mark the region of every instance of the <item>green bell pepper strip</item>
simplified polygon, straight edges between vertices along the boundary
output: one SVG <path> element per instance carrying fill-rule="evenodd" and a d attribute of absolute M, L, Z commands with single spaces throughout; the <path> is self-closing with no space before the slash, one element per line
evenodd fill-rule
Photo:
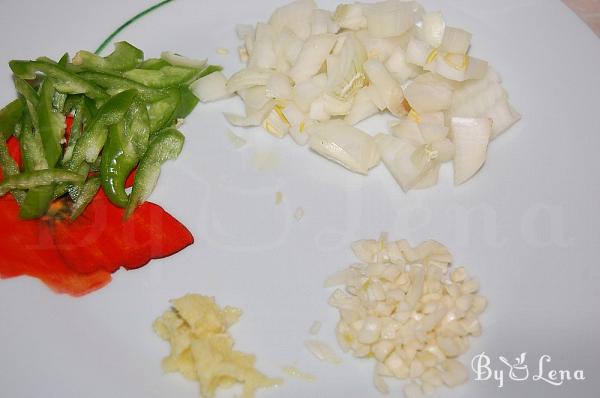
<path fill-rule="evenodd" d="M 168 160 L 175 160 L 180 154 L 186 137 L 174 128 L 168 128 L 157 134 L 150 144 L 146 152 L 140 161 L 136 174 L 132 192 L 129 199 L 124 216 L 128 218 L 139 204 L 143 203 L 149 196 L 156 185 L 160 172 L 161 166 Z"/>
<path fill-rule="evenodd" d="M 76 97 L 72 96 L 73 99 L 64 105 L 68 115 L 69 114 L 73 116 L 68 142 L 63 154 L 62 161 L 63 166 L 71 159 L 75 145 L 81 134 L 84 123 L 88 118 L 86 114 L 86 108 L 84 102 L 84 97 Z"/>
<path fill-rule="evenodd" d="M 29 172 L 48 169 L 48 163 L 45 157 L 44 149 L 41 137 L 38 133 L 32 129 L 31 117 L 26 111 L 22 119 L 22 132 L 20 138 L 20 145 L 23 161 L 24 171 Z M 32 219 L 42 216 L 47 211 L 47 207 L 52 199 L 53 186 L 36 187 L 29 190 L 24 199 L 20 204 L 20 217 L 26 219 Z"/>
<path fill-rule="evenodd" d="M 36 130 L 39 128 L 37 110 L 38 105 L 39 101 L 39 96 L 35 89 L 26 81 L 15 76 L 14 81 L 15 87 L 18 93 L 22 96 L 25 103 L 31 119 L 32 124 Z"/>
<path fill-rule="evenodd" d="M 13 101 L 6 106 L 0 110 L 0 138 L 5 141 L 9 137 L 13 135 L 15 127 L 19 122 L 24 109 L 23 102 L 19 99 Z"/>
<path fill-rule="evenodd" d="M 79 217 L 91 202 L 100 188 L 101 184 L 100 178 L 96 177 L 92 177 L 86 181 L 81 190 L 80 194 L 74 202 L 72 207 L 71 220 L 72 222 Z"/>
<path fill-rule="evenodd" d="M 62 114 L 53 111 L 52 101 L 55 91 L 53 83 L 50 79 L 45 79 L 40 90 L 40 99 L 37 107 L 37 111 L 39 126 L 38 132 L 42 139 L 46 159 L 50 168 L 53 168 L 58 162 L 62 155 L 61 141 L 64 137 L 64 131 L 65 127 L 64 118 Z"/>
<path fill-rule="evenodd" d="M 124 77 L 142 84 L 149 87 L 158 89 L 163 88 L 168 88 L 178 86 L 184 84 L 188 81 L 193 78 L 197 71 L 193 69 L 167 65 L 158 70 L 142 69 L 134 69 L 124 73 Z"/>
<path fill-rule="evenodd" d="M 183 87 L 169 89 L 169 95 L 162 100 L 149 104 L 148 109 L 151 130 L 152 134 L 176 124 L 178 119 L 182 119 L 189 115 L 198 103 L 199 99 L 188 87 L 182 86 Z"/>
<path fill-rule="evenodd" d="M 44 149 L 41 137 L 38 133 L 32 130 L 32 125 L 30 115 L 25 113 L 22 119 L 22 130 L 19 142 L 23 161 L 24 171 L 30 171 L 48 169 L 48 163 L 45 157 Z"/>
<path fill-rule="evenodd" d="M 124 91 L 133 89 L 138 91 L 141 100 L 145 102 L 152 102 L 157 101 L 165 97 L 167 93 L 163 90 L 154 89 L 121 76 L 104 72 L 98 72 L 86 71 L 80 73 L 78 76 L 101 87 L 105 88 L 110 95 L 114 95 Z"/>
<path fill-rule="evenodd" d="M 21 172 L 17 164 L 8 152 L 8 149 L 5 142 L 3 140 L 0 144 L 0 171 L 1 169 L 5 178 L 17 175 Z M 25 198 L 26 192 L 21 190 L 13 190 L 11 192 L 17 203 L 21 204 Z"/>
<path fill-rule="evenodd" d="M 54 112 L 52 104 L 55 92 L 53 81 L 47 77 L 40 86 L 39 99 L 36 109 L 39 127 L 37 133 L 40 136 L 43 148 L 44 157 L 47 163 L 47 167 L 51 172 L 62 156 L 62 150 L 61 141 L 64 136 L 64 116 L 58 112 Z M 43 186 L 35 186 L 30 188 L 20 208 L 20 218 L 29 219 L 40 217 L 46 213 L 54 196 L 55 186 L 52 184 L 37 184 Z"/>
<path fill-rule="evenodd" d="M 103 57 L 87 51 L 79 51 L 72 60 L 73 65 L 77 66 L 84 70 L 103 71 L 103 70 L 114 71 L 127 71 L 138 67 L 143 60 L 144 56 L 144 52 L 125 41 L 114 43 L 115 50 L 110 55 Z"/>
<path fill-rule="evenodd" d="M 139 69 L 154 70 L 158 70 L 166 66 L 170 66 L 171 64 L 164 60 L 159 58 L 153 58 L 146 60 L 139 65 L 138 67 Z"/>
<path fill-rule="evenodd" d="M 62 93 L 71 94 L 83 94 L 95 100 L 103 101 L 108 99 L 108 96 L 101 87 L 69 71 L 65 68 L 59 65 L 41 61 L 30 61 L 14 60 L 9 62 L 9 65 L 15 75 L 23 79 L 28 80 L 36 78 L 36 73 L 40 72 L 54 80 L 56 89 Z"/>
<path fill-rule="evenodd" d="M 69 171 L 60 169 L 48 169 L 42 170 L 22 173 L 17 175 L 11 176 L 0 182 L 0 197 L 9 191 L 17 189 L 30 189 L 42 186 L 50 186 L 57 183 L 81 183 L 85 181 L 85 177 Z"/>
<path fill-rule="evenodd" d="M 104 191 L 111 202 L 120 207 L 125 207 L 128 202 L 128 196 L 125 190 L 125 183 L 126 179 L 147 149 L 150 131 L 148 116 L 145 104 L 136 102 L 122 121 L 110 127 L 108 138 L 103 150 L 100 169 L 101 180 Z"/>
<path fill-rule="evenodd" d="M 102 106 L 89 124 L 86 132 L 80 136 L 73 150 L 73 154 L 71 159 L 66 166 L 67 170 L 75 171 L 84 161 L 90 163 L 95 162 L 106 142 L 108 131 L 108 126 L 118 123 L 126 114 L 137 95 L 136 90 L 128 90 L 115 95 Z"/>

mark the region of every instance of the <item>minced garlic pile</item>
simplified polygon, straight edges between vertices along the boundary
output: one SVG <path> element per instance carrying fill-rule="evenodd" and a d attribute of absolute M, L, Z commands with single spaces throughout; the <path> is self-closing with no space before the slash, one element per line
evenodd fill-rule
<path fill-rule="evenodd" d="M 171 354 L 163 360 L 162 367 L 165 372 L 179 372 L 188 379 L 196 381 L 200 384 L 201 396 L 208 398 L 213 398 L 219 388 L 227 388 L 239 383 L 243 384 L 242 398 L 254 397 L 256 389 L 270 387 L 280 384 L 281 380 L 269 378 L 255 369 L 256 356 L 233 350 L 234 341 L 227 329 L 236 322 L 242 314 L 238 308 L 225 307 L 222 311 L 215 302 L 213 298 L 195 294 L 189 294 L 183 297 L 171 301 L 172 307 L 154 322 L 154 331 L 171 345 Z"/>
<path fill-rule="evenodd" d="M 443 385 L 453 387 L 464 383 L 467 378 L 467 370 L 456 358 L 467 351 L 469 344 L 469 336 L 479 336 L 481 332 L 478 316 L 485 310 L 487 300 L 478 293 L 479 285 L 477 281 L 469 277 L 463 267 L 447 272 L 453 258 L 445 246 L 435 241 L 426 241 L 413 248 L 405 241 L 387 242 L 386 236 L 379 240 L 364 240 L 353 243 L 352 249 L 362 264 L 353 265 L 328 279 L 326 286 L 345 285 L 345 289 L 335 289 L 329 300 L 329 304 L 338 309 L 341 318 L 337 326 L 337 338 L 342 348 L 357 357 L 373 357 L 377 360 L 374 376 L 375 386 L 383 393 L 389 392 L 383 377 L 391 377 L 411 381 L 403 387 L 406 398 L 416 398 L 433 391 Z"/>

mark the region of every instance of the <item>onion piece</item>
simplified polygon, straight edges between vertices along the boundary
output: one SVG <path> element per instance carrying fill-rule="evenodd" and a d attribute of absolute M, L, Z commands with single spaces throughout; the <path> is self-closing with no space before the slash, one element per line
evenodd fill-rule
<path fill-rule="evenodd" d="M 285 74 L 281 73 L 273 73 L 269 78 L 266 84 L 265 91 L 266 96 L 270 98 L 277 99 L 291 99 L 292 95 L 292 85 L 290 80 Z"/>
<path fill-rule="evenodd" d="M 485 161 L 488 144 L 491 136 L 491 120 L 488 118 L 465 118 L 453 117 L 451 121 L 452 139 L 455 146 L 454 169 L 454 184 L 460 185 L 472 177 L 483 165 Z"/>
<path fill-rule="evenodd" d="M 201 78 L 192 85 L 192 89 L 194 92 L 202 102 L 209 102 L 228 97 L 232 95 L 227 89 L 226 85 L 227 83 L 227 79 L 222 72 L 215 72 Z"/>
<path fill-rule="evenodd" d="M 310 136 L 309 145 L 311 149 L 330 160 L 338 163 L 350 170 L 362 174 L 367 174 L 368 170 L 378 164 L 380 159 L 376 144 L 372 137 L 358 129 L 348 125 L 341 121 L 333 120 L 315 125 L 310 131 Z"/>
<path fill-rule="evenodd" d="M 354 98 L 351 109 L 344 120 L 347 124 L 353 125 L 369 117 L 378 113 L 379 109 L 372 100 L 370 96 L 368 88 L 362 88 L 358 92 Z"/>
<path fill-rule="evenodd" d="M 359 4 L 341 4 L 337 6 L 333 16 L 333 20 L 337 22 L 341 28 L 345 29 L 354 30 L 354 31 L 366 28 L 367 26 L 367 20 L 363 13 L 363 7 Z"/>
<path fill-rule="evenodd" d="M 231 94 L 238 91 L 256 86 L 265 86 L 274 71 L 264 68 L 256 68 L 250 67 L 241 70 L 230 77 L 229 81 L 227 83 L 227 88 Z"/>
<path fill-rule="evenodd" d="M 363 66 L 366 74 L 369 80 L 375 87 L 385 102 L 387 108 L 393 115 L 400 115 L 405 113 L 403 105 L 404 95 L 400 85 L 388 71 L 382 63 L 374 59 L 370 59 Z"/>
<path fill-rule="evenodd" d="M 336 33 L 340 30 L 340 26 L 336 22 L 332 20 L 332 16 L 330 12 L 326 10 L 319 9 L 315 9 L 312 13 L 311 18 L 311 35 L 316 35 L 326 33 Z"/>
<path fill-rule="evenodd" d="M 423 71 L 420 67 L 416 65 L 408 63 L 405 50 L 401 47 L 396 47 L 391 54 L 385 63 L 385 65 L 388 70 L 394 77 L 401 84 L 410 79 L 417 77 Z"/>
<path fill-rule="evenodd" d="M 425 41 L 428 45 L 434 48 L 438 48 L 441 44 L 444 36 L 445 26 L 445 22 L 441 13 L 442 12 L 428 12 L 423 15 L 422 20 L 422 24 L 421 28 L 420 35 L 421 40 Z"/>
<path fill-rule="evenodd" d="M 405 89 L 404 94 L 411 107 L 415 109 L 418 113 L 428 113 L 441 111 L 449 109 L 451 105 L 454 87 L 452 83 L 443 78 L 432 73 L 426 73 L 418 77 Z"/>
<path fill-rule="evenodd" d="M 275 51 L 279 58 L 282 58 L 287 64 L 292 65 L 296 63 L 304 42 L 299 38 L 288 28 L 284 28 L 277 36 L 275 40 Z"/>
<path fill-rule="evenodd" d="M 409 39 L 409 35 L 400 36 L 387 38 L 379 38 L 371 36 L 368 31 L 361 30 L 355 33 L 355 35 L 365 48 L 368 58 L 375 59 L 383 63 L 388 59 L 397 47 L 405 48 Z"/>
<path fill-rule="evenodd" d="M 189 68 L 198 69 L 203 69 L 207 64 L 207 59 L 197 60 L 192 59 L 170 52 L 165 51 L 161 53 L 161 59 L 166 61 L 173 66 L 185 67 Z"/>
<path fill-rule="evenodd" d="M 472 34 L 462 29 L 451 27 L 446 27 L 444 31 L 444 36 L 440 48 L 441 51 L 449 53 L 458 54 L 466 54 L 469 48 L 471 42 Z"/>
<path fill-rule="evenodd" d="M 310 18 L 313 12 L 317 7 L 313 0 L 296 0 L 296 1 L 276 9 L 271 16 L 268 24 L 272 26 L 275 33 L 281 32 L 285 27 L 289 28 L 298 37 L 303 40 L 305 40 L 311 35 L 311 25 Z"/>
<path fill-rule="evenodd" d="M 364 7 L 364 14 L 367 20 L 367 26 L 370 36 L 382 38 L 399 36 L 411 29 L 415 22 L 415 15 L 412 2 L 400 2 L 392 0 L 381 2 Z"/>
<path fill-rule="evenodd" d="M 336 41 L 336 36 L 333 34 L 322 34 L 320 35 L 312 36 L 305 42 L 299 55 L 296 63 L 289 72 L 290 77 L 297 83 L 300 83 L 307 80 L 317 74 L 328 56 Z"/>
<path fill-rule="evenodd" d="M 363 65 L 367 59 L 366 51 L 358 39 L 352 34 L 347 34 L 339 55 L 339 60 L 336 64 L 331 66 L 328 63 L 328 76 L 327 91 L 332 94 L 341 99 L 346 99 L 354 96 L 356 92 L 367 84 L 367 79 L 363 69 Z"/>
<path fill-rule="evenodd" d="M 248 66 L 252 68 L 254 67 L 259 68 L 275 68 L 277 65 L 277 56 L 274 47 L 275 33 L 270 25 L 263 23 L 258 23 L 256 27 L 255 38 L 252 52 L 249 59 Z"/>

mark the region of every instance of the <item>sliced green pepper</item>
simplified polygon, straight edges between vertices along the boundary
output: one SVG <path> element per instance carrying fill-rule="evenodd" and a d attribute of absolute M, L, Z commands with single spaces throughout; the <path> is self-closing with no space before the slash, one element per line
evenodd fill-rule
<path fill-rule="evenodd" d="M 46 159 L 50 168 L 55 166 L 62 155 L 61 141 L 64 137 L 64 116 L 58 112 L 54 112 L 52 104 L 53 98 L 55 91 L 53 83 L 50 79 L 45 79 L 41 86 L 40 97 L 37 108 L 37 113 L 39 121 L 39 127 L 38 131 L 42 139 Z"/>
<path fill-rule="evenodd" d="M 150 120 L 151 130 L 153 133 L 176 124 L 178 119 L 184 119 L 195 107 L 199 101 L 198 97 L 187 87 L 183 86 L 182 87 L 169 89 L 169 95 L 162 100 L 149 104 L 148 109 Z"/>
<path fill-rule="evenodd" d="M 181 85 L 192 79 L 197 72 L 196 70 L 188 68 L 178 67 L 167 65 L 158 70 L 142 69 L 134 69 L 124 73 L 124 77 L 152 88 L 167 88 Z"/>
<path fill-rule="evenodd" d="M 117 75 L 104 72 L 98 72 L 86 71 L 77 75 L 101 87 L 105 88 L 110 95 L 114 95 L 124 91 L 133 89 L 138 91 L 141 99 L 145 102 L 152 102 L 160 100 L 166 96 L 166 92 L 163 90 L 154 89 L 129 79 Z"/>
<path fill-rule="evenodd" d="M 48 168 L 48 163 L 45 157 L 44 149 L 41 137 L 38 133 L 32 130 L 32 125 L 29 113 L 25 113 L 22 119 L 22 130 L 19 142 L 25 171 L 30 171 L 46 169 Z"/>
<path fill-rule="evenodd" d="M 25 103 L 31 119 L 32 124 L 36 130 L 39 128 L 37 110 L 39 99 L 38 93 L 36 91 L 29 83 L 18 77 L 14 78 L 15 87 L 18 93 L 22 96 Z"/>
<path fill-rule="evenodd" d="M 0 143 L 0 171 L 1 169 L 5 178 L 17 175 L 21 172 L 20 171 L 18 165 L 10 155 L 7 148 L 6 143 L 2 140 Z M 12 190 L 11 194 L 12 193 L 18 204 L 22 203 L 25 198 L 25 191 L 19 190 Z"/>
<path fill-rule="evenodd" d="M 112 71 L 126 71 L 136 68 L 143 60 L 144 55 L 142 51 L 127 42 L 123 41 L 114 44 L 115 49 L 111 54 L 106 57 L 102 57 L 87 51 L 79 51 L 73 59 L 73 64 L 85 70 L 90 70 L 101 71 L 105 70 Z"/>
<path fill-rule="evenodd" d="M 67 169 L 72 171 L 77 169 L 84 161 L 91 163 L 95 162 L 106 141 L 108 133 L 108 126 L 118 123 L 125 115 L 138 94 L 135 90 L 128 90 L 115 95 L 102 106 L 89 124 L 86 132 L 80 136 L 73 150 L 73 154 L 71 159 L 67 165 Z"/>
<path fill-rule="evenodd" d="M 151 142 L 146 152 L 139 163 L 132 191 L 126 208 L 125 217 L 129 217 L 138 205 L 144 202 L 149 196 L 153 190 L 160 174 L 160 167 L 168 160 L 175 160 L 181 152 L 185 140 L 184 135 L 174 128 L 169 128 L 162 131 L 155 136 Z"/>
<path fill-rule="evenodd" d="M 159 70 L 163 67 L 171 65 L 171 64 L 164 60 L 159 58 L 152 58 L 145 61 L 138 66 L 139 69 L 155 70 Z"/>
<path fill-rule="evenodd" d="M 30 61 L 14 60 L 9 62 L 9 65 L 15 75 L 26 80 L 36 79 L 36 72 L 40 72 L 54 80 L 56 89 L 62 93 L 73 94 L 84 94 L 95 100 L 105 100 L 109 97 L 99 86 L 69 71 L 65 68 L 59 65 L 41 61 Z"/>
<path fill-rule="evenodd" d="M 9 191 L 17 189 L 30 189 L 42 186 L 50 186 L 57 183 L 81 183 L 85 181 L 85 177 L 69 171 L 60 169 L 48 169 L 44 170 L 41 170 L 23 173 L 17 175 L 11 176 L 0 182 L 0 197 Z"/>
<path fill-rule="evenodd" d="M 13 101 L 6 106 L 0 110 L 0 138 L 5 141 L 9 137 L 13 135 L 15 126 L 19 121 L 23 112 L 23 104 L 20 99 L 18 99 Z"/>
<path fill-rule="evenodd" d="M 103 151 L 100 173 L 103 189 L 109 199 L 114 204 L 124 208 L 128 202 L 128 196 L 125 190 L 125 183 L 126 179 L 146 150 L 150 131 L 147 112 L 144 104 L 136 103 L 122 121 L 110 127 L 108 139 Z"/>
<path fill-rule="evenodd" d="M 73 204 L 71 216 L 71 222 L 78 218 L 93 199 L 100 188 L 101 184 L 100 178 L 96 177 L 91 177 L 93 178 L 88 179 L 83 186 L 79 195 Z"/>

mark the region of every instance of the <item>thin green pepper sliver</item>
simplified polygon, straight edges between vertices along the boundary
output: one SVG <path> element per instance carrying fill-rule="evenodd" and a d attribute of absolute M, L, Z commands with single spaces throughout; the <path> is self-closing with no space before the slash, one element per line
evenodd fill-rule
<path fill-rule="evenodd" d="M 69 171 L 60 169 L 45 169 L 47 170 L 42 170 L 23 173 L 9 177 L 0 182 L 0 197 L 9 191 L 17 189 L 29 189 L 42 186 L 49 186 L 58 183 L 82 183 L 85 179 L 85 177 Z"/>
<path fill-rule="evenodd" d="M 137 169 L 134 184 L 124 216 L 127 218 L 132 214 L 136 207 L 145 201 L 149 196 L 156 185 L 162 164 L 169 160 L 175 160 L 181 152 L 185 139 L 182 133 L 174 128 L 168 128 L 157 134 L 152 140 L 146 152 L 140 162 Z"/>
<path fill-rule="evenodd" d="M 104 101 L 109 97 L 99 86 L 71 72 L 59 65 L 40 61 L 30 61 L 14 60 L 9 62 L 9 65 L 14 74 L 23 79 L 28 80 L 35 79 L 38 71 L 54 80 L 56 89 L 62 93 L 73 94 L 84 94 L 92 99 Z"/>
<path fill-rule="evenodd" d="M 129 79 L 117 75 L 104 72 L 100 72 L 84 71 L 77 75 L 107 90 L 110 95 L 114 95 L 123 91 L 133 89 L 138 91 L 141 100 L 145 102 L 152 102 L 160 100 L 166 96 L 165 90 L 154 89 Z"/>
<path fill-rule="evenodd" d="M 73 59 L 73 65 L 77 66 L 84 70 L 103 71 L 127 71 L 137 67 L 143 62 L 144 53 L 140 50 L 127 42 L 123 41 L 114 44 L 115 49 L 110 55 L 103 57 L 87 51 L 79 51 Z"/>
<path fill-rule="evenodd" d="M 55 166 L 62 155 L 61 141 L 64 136 L 64 115 L 53 111 L 53 98 L 55 91 L 53 83 L 50 79 L 46 79 L 42 84 L 40 92 L 40 98 L 37 109 L 39 125 L 39 133 L 41 137 L 44 149 L 46 159 L 50 168 Z"/>
<path fill-rule="evenodd" d="M 145 69 L 134 69 L 124 73 L 124 77 L 142 84 L 149 87 L 157 89 L 175 87 L 184 84 L 196 75 L 197 71 L 193 69 L 168 65 L 157 70 Z"/>
<path fill-rule="evenodd" d="M 73 204 L 71 216 L 71 222 L 78 218 L 93 199 L 100 188 L 101 184 L 100 178 L 96 177 L 91 177 L 93 178 L 88 179 L 83 186 L 79 195 Z"/>
<path fill-rule="evenodd" d="M 2 140 L 0 143 L 0 169 L 5 177 L 9 177 L 17 175 L 20 173 L 19 167 L 12 157 L 10 155 L 7 148 L 6 143 Z M 13 190 L 11 192 L 17 203 L 21 204 L 25 198 L 25 191 L 19 190 Z"/>
<path fill-rule="evenodd" d="M 22 100 L 18 99 L 13 101 L 6 106 L 0 110 L 0 138 L 5 140 L 13 134 L 15 126 L 19 121 L 23 112 L 23 105 Z"/>

